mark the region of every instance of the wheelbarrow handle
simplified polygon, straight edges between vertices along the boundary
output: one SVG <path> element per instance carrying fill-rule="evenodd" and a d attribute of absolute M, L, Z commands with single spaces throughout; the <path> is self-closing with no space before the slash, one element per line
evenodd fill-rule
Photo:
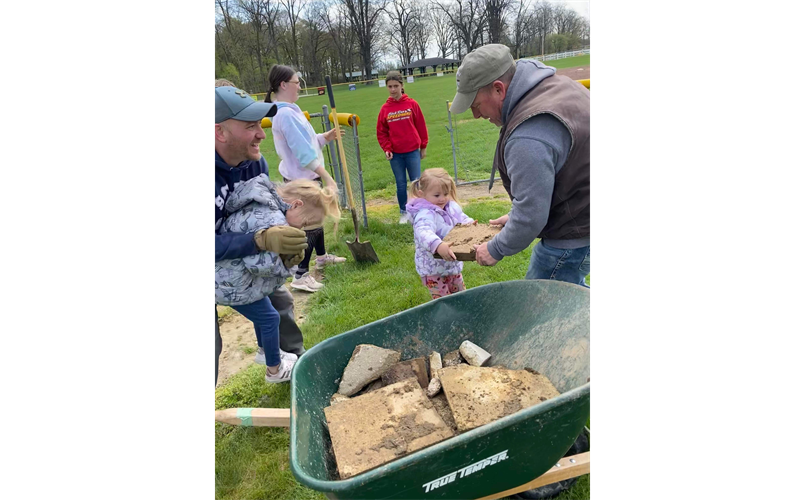
<path fill-rule="evenodd" d="M 490 500 L 502 498 L 525 491 L 537 488 L 560 481 L 584 475 L 590 473 L 590 451 L 575 455 L 561 458 L 553 467 L 542 475 L 529 482 L 514 488 L 488 496 L 477 499 L 475 500 Z"/>
<path fill-rule="evenodd" d="M 230 408 L 232 409 L 219 410 L 215 412 L 215 421 L 226 423 L 233 425 L 263 427 L 290 427 L 290 410 L 286 408 Z"/>

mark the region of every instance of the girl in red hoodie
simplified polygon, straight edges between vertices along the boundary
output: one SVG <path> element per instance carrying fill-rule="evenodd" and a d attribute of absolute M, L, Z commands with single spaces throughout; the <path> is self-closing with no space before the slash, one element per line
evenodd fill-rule
<path fill-rule="evenodd" d="M 425 158 L 428 139 L 428 134 L 423 114 L 417 102 L 404 94 L 402 75 L 397 71 L 389 71 L 385 80 L 390 96 L 379 112 L 377 124 L 377 139 L 391 165 L 395 177 L 398 203 L 400 210 L 399 224 L 411 223 L 411 219 L 406 211 L 407 193 L 406 171 L 411 182 L 420 177 L 420 160 Z"/>

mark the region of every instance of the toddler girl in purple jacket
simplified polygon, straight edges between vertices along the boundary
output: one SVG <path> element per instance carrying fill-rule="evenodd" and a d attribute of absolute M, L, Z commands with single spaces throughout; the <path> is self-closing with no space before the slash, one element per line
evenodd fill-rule
<path fill-rule="evenodd" d="M 413 220 L 415 248 L 415 265 L 424 285 L 429 291 L 433 299 L 465 290 L 462 276 L 463 262 L 457 260 L 448 243 L 441 241 L 455 225 L 476 224 L 475 220 L 465 215 L 457 201 L 456 185 L 446 170 L 439 168 L 432 168 L 424 171 L 419 179 L 412 182 L 410 189 L 412 197 L 405 208 Z M 443 260 L 434 258 L 434 253 L 438 253 Z"/>

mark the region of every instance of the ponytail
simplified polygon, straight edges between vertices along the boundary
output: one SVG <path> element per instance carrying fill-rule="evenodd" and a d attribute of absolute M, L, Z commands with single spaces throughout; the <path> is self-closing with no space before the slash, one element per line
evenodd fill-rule
<path fill-rule="evenodd" d="M 419 197 L 417 193 L 422 190 L 420 186 L 420 181 L 421 177 L 411 182 L 410 188 L 410 193 L 413 197 L 417 198 Z"/>

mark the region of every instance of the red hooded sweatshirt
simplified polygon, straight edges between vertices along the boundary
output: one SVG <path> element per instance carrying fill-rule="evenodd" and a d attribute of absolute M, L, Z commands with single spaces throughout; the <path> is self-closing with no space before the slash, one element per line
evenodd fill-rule
<path fill-rule="evenodd" d="M 394 153 L 407 153 L 419 149 L 426 149 L 428 141 L 428 135 L 424 117 L 417 102 L 403 94 L 398 102 L 390 96 L 380 110 L 377 123 L 377 139 L 383 151 L 390 151 Z"/>

